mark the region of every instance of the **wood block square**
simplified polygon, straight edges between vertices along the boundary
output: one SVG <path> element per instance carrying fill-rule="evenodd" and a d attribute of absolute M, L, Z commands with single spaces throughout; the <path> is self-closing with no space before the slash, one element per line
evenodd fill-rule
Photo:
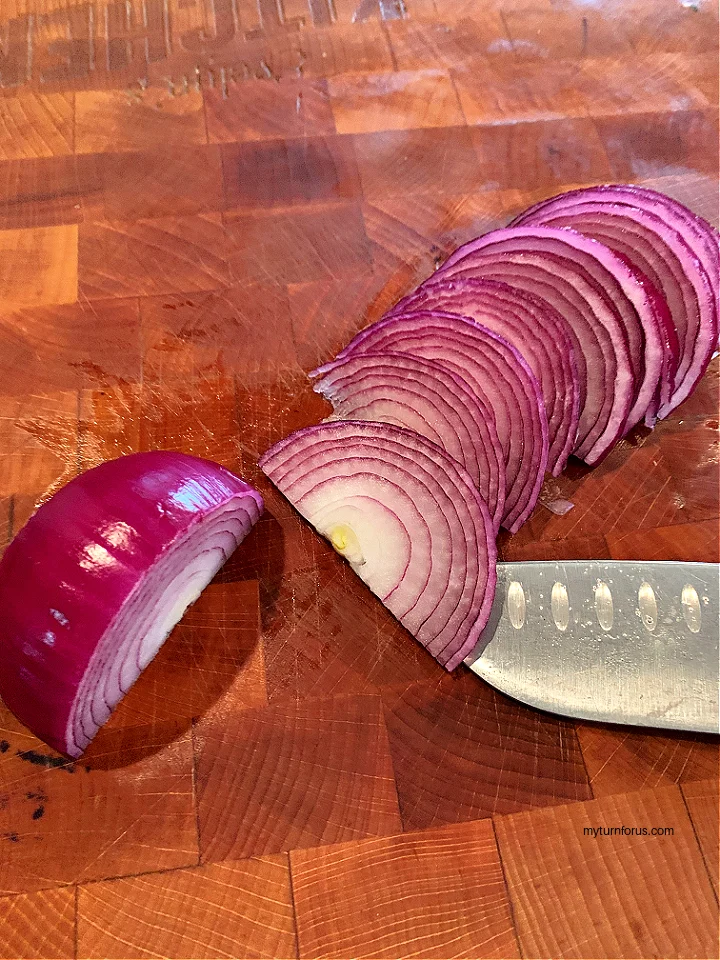
<path fill-rule="evenodd" d="M 17 159 L 69 155 L 73 153 L 74 97 L 73 93 L 33 94 L 23 93 L 18 96 L 0 97 L 0 159 Z"/>
<path fill-rule="evenodd" d="M 580 722 L 575 725 L 595 798 L 641 789 L 654 788 L 679 783 L 688 783 L 720 776 L 720 746 L 713 736 L 679 732 L 650 732 Z"/>
<path fill-rule="evenodd" d="M 516 60 L 500 13 L 496 10 L 489 10 L 486 3 L 474 10 L 471 16 L 463 16 L 461 2 L 455 2 L 444 6 L 442 20 L 416 18 L 414 14 L 406 19 L 395 20 L 387 23 L 386 28 L 398 70 L 403 71 L 425 70 L 437 68 L 479 70 L 491 59 L 512 62 Z"/>
<path fill-rule="evenodd" d="M 309 371 L 333 358 L 363 326 L 380 318 L 405 291 L 397 288 L 383 273 L 368 269 L 347 280 L 320 280 L 290 285 L 289 294 L 293 336 L 299 362 L 303 370 Z M 368 221 L 366 213 L 365 220 L 367 229 Z"/>
<path fill-rule="evenodd" d="M 479 185 L 476 189 L 511 189 L 521 185 L 523 190 L 542 190 L 550 194 L 577 183 L 607 182 L 610 177 L 610 169 L 603 145 L 590 119 L 572 119 L 471 127 L 470 132 L 479 158 L 476 174 Z"/>
<path fill-rule="evenodd" d="M 78 295 L 78 229 L 76 224 L 22 229 L 0 230 L 0 307 L 26 307 L 76 302 Z"/>
<path fill-rule="evenodd" d="M 59 156 L 59 157 L 5 161 L 0 163 L 0 229 L 50 226 L 79 223 L 83 218 L 82 194 L 86 191 L 91 195 L 93 191 L 90 183 L 81 184 L 77 158 L 73 156 Z"/>
<path fill-rule="evenodd" d="M 235 280 L 282 284 L 302 282 L 319 279 L 334 279 L 353 274 L 360 269 L 367 269 L 372 261 L 361 210 L 357 204 L 316 206 L 312 209 L 281 212 L 255 212 L 251 214 L 230 214 L 226 216 L 227 231 L 234 246 L 230 263 Z"/>
<path fill-rule="evenodd" d="M 37 308 L 13 313 L 0 320 L 0 372 L 0 393 L 21 395 L 28 391 L 74 390 L 96 382 L 106 386 L 112 383 L 137 381 L 141 380 L 140 324 L 137 300 L 110 301 L 80 302 L 71 305 Z"/>
<path fill-rule="evenodd" d="M 80 227 L 79 248 L 79 287 L 81 294 L 91 300 L 108 298 L 176 293 L 188 293 L 225 287 L 231 282 L 227 261 L 230 243 L 219 213 L 185 217 L 172 217 L 150 220 L 85 223 Z"/>
<path fill-rule="evenodd" d="M 325 79 L 310 80 L 292 77 L 285 77 L 278 79 L 258 79 L 230 85 L 225 94 L 220 88 L 208 89 L 203 92 L 210 142 L 220 143 L 320 136 L 335 133 L 335 126 Z"/>
<path fill-rule="evenodd" d="M 607 540 L 612 558 L 620 560 L 627 559 L 660 560 L 691 560 L 697 562 L 716 563 L 720 561 L 720 546 L 717 520 L 709 520 L 704 522 L 671 525 L 632 533 L 608 536 Z"/>
<path fill-rule="evenodd" d="M 716 176 L 718 171 L 718 144 L 717 115 L 694 111 L 673 113 L 632 115 L 596 119 L 596 127 L 608 157 L 612 180 L 622 182 L 681 173 L 701 173 Z"/>
<path fill-rule="evenodd" d="M 478 159 L 469 130 L 465 127 L 449 127 L 440 129 L 395 131 L 355 135 L 355 147 L 365 199 L 372 200 L 379 196 L 415 193 L 432 193 L 461 194 L 482 188 L 483 182 L 478 167 Z"/>
<path fill-rule="evenodd" d="M 300 957 L 367 958 L 391 958 L 415 956 L 426 958 L 469 957 L 519 957 L 509 902 L 490 820 L 343 845 L 327 849 L 291 852 L 291 867 L 297 919 Z"/>
<path fill-rule="evenodd" d="M 683 783 L 681 788 L 705 862 L 717 893 L 719 889 L 719 870 L 720 844 L 719 837 L 720 801 L 717 775 L 713 778 L 705 781 Z"/>
<path fill-rule="evenodd" d="M 239 371 L 245 386 L 254 387 L 273 382 L 281 370 L 297 366 L 286 290 L 279 286 L 252 283 L 229 287 L 222 292 L 186 296 L 178 295 L 142 299 L 141 304 L 143 328 L 143 371 L 145 380 L 170 381 L 204 376 L 233 375 Z"/>
<path fill-rule="evenodd" d="M 78 957 L 106 960 L 136 956 L 160 956 L 168 958 L 209 958 L 250 957 L 271 960 L 296 956 L 295 932 L 288 863 L 286 857 L 269 857 L 235 864 L 218 864 L 160 874 L 89 884 L 80 888 L 78 904 Z"/>
<path fill-rule="evenodd" d="M 594 116 L 673 112 L 681 110 L 701 109 L 709 105 L 707 99 L 686 79 L 681 79 L 676 62 L 680 58 L 685 66 L 690 58 L 664 54 L 639 54 L 634 56 L 615 60 L 600 58 L 590 58 L 574 64 L 570 60 L 567 64 L 573 68 L 574 82 L 587 103 L 588 112 Z M 555 70 L 555 65 L 548 65 L 548 71 L 551 75 Z"/>
<path fill-rule="evenodd" d="M 146 89 L 99 91 L 78 91 L 75 96 L 75 149 L 77 153 L 114 152 L 121 150 L 134 150 L 151 151 L 157 149 L 183 149 L 189 144 L 203 144 L 207 142 L 204 116 L 202 92 L 192 90 L 177 96 L 166 87 L 150 86 Z"/>
<path fill-rule="evenodd" d="M 0 892 L 5 895 L 82 881 L 197 864 L 198 855 L 192 772 L 192 747 L 188 723 L 147 724 L 141 727 L 102 730 L 81 760 L 73 764 L 41 743 L 7 713 L 0 715 L 0 738 L 9 745 L 0 756 L 0 795 L 4 800 L 0 810 L 0 841 L 4 850 L 0 863 Z"/>
<path fill-rule="evenodd" d="M 351 200 L 359 196 L 361 191 L 352 140 L 346 138 L 331 136 L 267 141 L 260 143 L 226 144 L 221 147 L 227 209 L 268 209 L 298 205 Z"/>
<path fill-rule="evenodd" d="M 581 751 L 571 723 L 538 712 L 501 695 L 463 667 L 457 673 L 382 693 L 404 827 L 412 829 L 470 820 L 524 809 L 592 798 Z"/>
<path fill-rule="evenodd" d="M 74 957 L 75 941 L 75 890 L 71 888 L 47 890 L 0 900 L 0 957 L 4 960 L 35 960 L 41 956 L 45 960 L 63 960 Z"/>
<path fill-rule="evenodd" d="M 17 533 L 19 516 L 17 498 L 27 496 L 34 503 L 48 496 L 76 474 L 78 467 L 78 404 L 76 392 L 68 392 L 13 396 L 0 396 L 0 492 L 0 496 L 14 497 L 11 520 L 11 528 Z M 27 394 L 33 388 L 28 383 Z"/>
<path fill-rule="evenodd" d="M 103 189 L 102 203 L 104 214 L 97 219 L 110 220 L 131 220 L 210 213 L 221 210 L 223 205 L 223 190 L 222 167 L 217 146 L 201 146 L 183 145 L 182 149 L 174 148 L 158 149 L 154 152 L 103 153 L 92 157 Z"/>
<path fill-rule="evenodd" d="M 363 207 L 368 237 L 374 245 L 373 253 L 377 272 L 394 268 L 392 279 L 394 287 L 402 281 L 405 285 L 401 295 L 410 291 L 432 274 L 437 267 L 457 246 L 490 230 L 506 225 L 514 209 L 522 210 L 525 195 L 517 191 L 488 191 L 484 193 L 458 195 L 429 192 L 377 197 Z"/>
<path fill-rule="evenodd" d="M 241 712 L 235 711 L 201 721 L 195 726 L 196 766 L 201 853 L 203 862 L 249 857 L 397 832 L 401 829 L 391 763 L 380 699 L 362 696 L 279 706 Z"/>
<path fill-rule="evenodd" d="M 636 52 L 669 51 L 681 53 L 693 57 L 702 52 L 718 52 L 718 12 L 715 5 L 702 3 L 674 4 L 668 3 L 660 4 L 647 0 L 619 8 L 618 22 L 622 24 Z"/>
<path fill-rule="evenodd" d="M 427 70 L 361 75 L 344 74 L 330 79 L 329 88 L 335 123 L 339 133 L 370 133 L 378 131 L 457 126 L 463 125 L 464 119 L 450 75 L 444 70 Z"/>
<path fill-rule="evenodd" d="M 529 3 L 526 8 L 507 10 L 504 14 L 504 20 L 515 51 L 519 56 L 547 60 L 567 57 L 577 60 L 589 56 L 610 56 L 618 59 L 631 53 L 630 39 L 616 18 L 608 14 L 604 9 L 595 10 L 590 6 L 573 6 L 569 9 L 556 9 L 538 8 Z M 541 62 L 537 64 L 540 69 L 545 65 Z"/>
<path fill-rule="evenodd" d="M 107 730 L 198 718 L 209 713 L 222 713 L 230 708 L 243 709 L 266 705 L 264 664 L 260 642 L 260 620 L 257 581 L 221 583 L 217 580 L 210 584 L 183 617 L 154 659 L 108 721 Z"/>
<path fill-rule="evenodd" d="M 514 916 L 524 957 L 558 956 L 579 958 L 638 957 L 713 957 L 717 951 L 718 908 L 693 829 L 677 787 L 641 792 L 497 818 L 495 823 L 502 860 L 514 907 Z M 584 829 L 589 828 L 672 828 L 673 835 L 584 835 Z"/>
<path fill-rule="evenodd" d="M 577 89 L 578 64 L 574 61 L 559 61 L 543 62 L 542 69 L 538 71 L 536 62 L 503 58 L 493 58 L 470 62 L 465 68 L 453 70 L 453 78 L 467 124 L 506 124 L 514 122 L 578 117 L 587 115 L 586 101 Z"/>

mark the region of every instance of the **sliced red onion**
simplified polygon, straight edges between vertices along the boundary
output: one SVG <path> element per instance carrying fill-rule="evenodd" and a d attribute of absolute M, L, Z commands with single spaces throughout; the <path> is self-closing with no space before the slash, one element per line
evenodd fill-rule
<path fill-rule="evenodd" d="M 322 379 L 313 388 L 332 403 L 334 411 L 333 420 L 363 420 L 388 423 L 411 429 L 435 443 L 465 467 L 490 510 L 496 533 L 504 512 L 505 494 L 505 468 L 492 410 L 457 376 L 438 363 L 399 353 L 363 353 L 326 365 Z"/>
<path fill-rule="evenodd" d="M 464 380 L 469 387 L 493 412 L 506 470 L 506 494 L 502 525 L 514 533 L 532 512 L 538 497 L 547 464 L 548 446 L 547 420 L 539 384 L 519 351 L 501 337 L 469 318 L 433 311 L 419 311 L 386 318 L 361 331 L 339 355 L 339 359 L 367 352 L 402 352 L 439 363 Z M 323 374 L 326 368 L 320 368 L 316 373 Z"/>
<path fill-rule="evenodd" d="M 80 756 L 114 709 L 161 647 L 168 634 L 254 525 L 263 510 L 263 500 L 253 488 L 217 464 L 179 453 L 158 451 L 131 455 L 102 464 L 74 479 L 43 504 L 11 543 L 0 562 L 0 695 L 11 711 L 42 740 L 71 758 Z"/>
<path fill-rule="evenodd" d="M 604 186 L 569 192 L 536 205 L 517 218 L 516 224 L 530 225 L 567 226 L 599 240 L 621 255 L 654 285 L 666 300 L 677 334 L 679 353 L 672 391 L 660 404 L 660 415 L 665 416 L 688 396 L 706 369 L 717 341 L 718 329 L 718 259 L 717 232 L 681 204 L 646 188 L 615 186 Z"/>
<path fill-rule="evenodd" d="M 554 477 L 561 473 L 575 445 L 579 419 L 579 389 L 575 353 L 565 320 L 546 303 L 529 294 L 497 281 L 472 279 L 456 280 L 443 278 L 442 273 L 432 278 L 433 282 L 401 300 L 388 315 L 419 310 L 435 310 L 469 317 L 501 336 L 518 349 L 527 362 L 540 385 L 548 420 L 549 437 L 548 465 Z"/>
<path fill-rule="evenodd" d="M 496 581 L 494 532 L 488 509 L 466 470 L 434 444 L 410 430 L 383 423 L 342 421 L 325 423 L 296 432 L 273 447 L 260 461 L 260 466 L 296 509 L 347 559 L 356 573 L 418 640 L 446 669 L 451 670 L 473 649 L 490 614 Z"/>
<path fill-rule="evenodd" d="M 633 308 L 613 277 L 599 259 L 569 243 L 564 230 L 520 227 L 495 231 L 466 244 L 453 253 L 430 282 L 435 283 L 441 275 L 448 278 L 486 277 L 505 281 L 550 303 L 567 321 L 576 353 L 580 390 L 580 419 L 575 453 L 589 464 L 598 463 L 624 433 L 640 386 L 635 373 L 642 365 L 642 335 L 637 318 L 631 323 Z M 621 316 L 609 289 L 622 301 L 626 317 Z M 627 324 L 632 327 L 633 343 L 631 352 Z"/>

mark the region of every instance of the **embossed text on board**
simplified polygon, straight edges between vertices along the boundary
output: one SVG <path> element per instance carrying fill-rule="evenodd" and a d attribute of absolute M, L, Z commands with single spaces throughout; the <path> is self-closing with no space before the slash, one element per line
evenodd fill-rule
<path fill-rule="evenodd" d="M 268 43 L 308 29 L 323 29 L 336 25 L 405 19 L 408 14 L 405 0 L 355 0 L 339 13 L 335 0 L 171 0 L 113 0 L 109 3 L 83 3 L 45 14 L 26 14 L 0 24 L 0 89 L 32 85 L 52 85 L 81 89 L 84 81 L 118 78 L 121 71 L 133 71 L 134 80 L 145 79 L 152 64 L 162 64 L 172 77 L 175 59 L 179 73 L 188 72 L 188 55 L 194 58 L 195 75 L 222 56 L 226 65 L 243 64 L 237 72 L 240 79 L 267 74 L 254 68 L 268 55 L 257 48 L 258 42 Z"/>

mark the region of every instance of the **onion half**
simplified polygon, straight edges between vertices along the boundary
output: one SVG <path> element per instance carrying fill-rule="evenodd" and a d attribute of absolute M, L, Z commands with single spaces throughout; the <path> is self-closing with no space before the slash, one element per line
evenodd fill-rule
<path fill-rule="evenodd" d="M 646 188 L 615 186 L 603 186 L 569 192 L 539 203 L 520 215 L 513 223 L 520 225 L 566 226 L 601 241 L 620 255 L 650 281 L 665 298 L 673 324 L 673 336 L 677 343 L 668 345 L 669 352 L 676 352 L 676 370 L 670 395 L 660 403 L 659 416 L 665 416 L 688 396 L 706 369 L 717 341 L 718 329 L 718 260 L 717 233 L 703 220 L 677 202 Z"/>
<path fill-rule="evenodd" d="M 384 318 L 361 331 L 339 355 L 339 360 L 362 353 L 387 351 L 406 353 L 439 363 L 461 378 L 468 386 L 493 412 L 506 470 L 506 494 L 502 525 L 514 533 L 532 512 L 539 494 L 547 464 L 548 446 L 547 419 L 539 385 L 528 365 L 518 350 L 501 337 L 469 318 L 433 311 L 417 311 Z M 316 373 L 324 373 L 322 366 Z"/>
<path fill-rule="evenodd" d="M 496 533 L 504 512 L 505 494 L 505 468 L 492 410 L 458 377 L 438 363 L 399 353 L 362 353 L 327 365 L 321 378 L 313 388 L 333 404 L 333 420 L 363 420 L 388 423 L 411 429 L 435 443 L 465 467 L 490 510 Z"/>
<path fill-rule="evenodd" d="M 160 451 L 134 454 L 104 463 L 74 479 L 41 506 L 11 543 L 0 562 L 0 696 L 12 712 L 41 739 L 59 751 L 75 758 L 81 755 L 111 713 L 161 647 L 171 630 L 251 529 L 264 510 L 260 494 L 220 465 L 179 453 Z"/>
<path fill-rule="evenodd" d="M 434 444 L 410 430 L 383 423 L 341 421 L 325 423 L 296 432 L 274 446 L 260 461 L 261 468 L 293 505 L 348 561 L 357 574 L 411 633 L 446 669 L 451 670 L 473 649 L 490 614 L 496 581 L 494 530 L 488 510 L 466 470 Z"/>
<path fill-rule="evenodd" d="M 580 397 L 575 353 L 565 320 L 547 304 L 529 294 L 497 281 L 473 279 L 449 280 L 441 275 L 433 277 L 431 282 L 403 299 L 390 311 L 389 315 L 420 310 L 435 310 L 469 317 L 501 336 L 518 349 L 527 362 L 540 385 L 548 420 L 549 436 L 548 467 L 555 477 L 561 473 L 575 445 L 578 430 Z"/>

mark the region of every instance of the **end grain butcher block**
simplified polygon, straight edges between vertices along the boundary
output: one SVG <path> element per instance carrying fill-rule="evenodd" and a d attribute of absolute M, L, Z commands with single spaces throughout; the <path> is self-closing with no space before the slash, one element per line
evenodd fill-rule
<path fill-rule="evenodd" d="M 608 182 L 641 183 L 676 197 L 717 226 L 717 9 L 707 0 L 379 0 L 133 0 L 127 3 L 9 0 L 0 9 L 0 549 L 7 545 L 40 501 L 81 471 L 127 452 L 169 448 L 216 460 L 259 487 L 268 509 L 242 547 L 189 613 L 81 760 L 72 764 L 43 746 L 0 705 L 0 957 L 520 958 L 718 957 L 718 739 L 574 722 L 532 710 L 495 692 L 462 666 L 449 676 L 420 648 L 265 479 L 256 462 L 272 443 L 331 412 L 305 376 L 425 278 L 456 245 L 510 220 L 530 203 L 572 187 Z M 517 534 L 500 538 L 501 560 L 586 558 L 718 560 L 718 359 L 689 400 L 651 432 L 638 427 L 594 470 L 572 461 Z M 562 499 L 575 505 L 561 516 L 550 508 Z"/>

